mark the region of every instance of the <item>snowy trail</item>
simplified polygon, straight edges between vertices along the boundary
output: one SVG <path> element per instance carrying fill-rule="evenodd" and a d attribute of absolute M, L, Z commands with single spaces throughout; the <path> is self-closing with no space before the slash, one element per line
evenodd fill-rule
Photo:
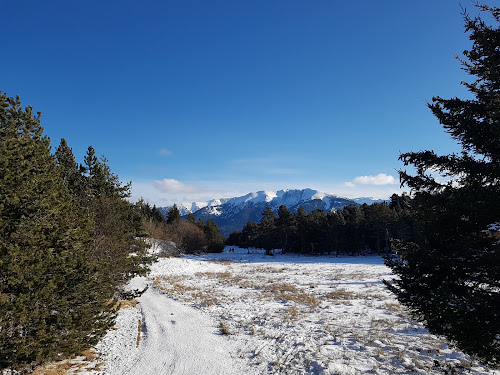
<path fill-rule="evenodd" d="M 171 375 L 212 374 L 243 374 L 249 372 L 247 366 L 241 359 L 231 356 L 230 342 L 219 334 L 214 321 L 197 310 L 173 300 L 153 288 L 149 288 L 139 299 L 142 316 L 142 339 L 137 351 L 130 357 L 114 363 L 106 369 L 106 374 L 119 375 L 158 375 L 167 374 Z"/>
<path fill-rule="evenodd" d="M 227 253 L 161 258 L 151 266 L 150 277 L 135 277 L 129 285 L 130 290 L 141 290 L 150 285 L 135 306 L 120 309 L 114 329 L 110 330 L 96 347 L 98 357 L 89 363 L 86 372 L 77 372 L 83 375 L 219 375 L 288 374 L 345 375 L 371 373 L 386 375 L 417 373 L 422 375 L 450 373 L 475 375 L 500 374 L 498 370 L 488 368 L 458 350 L 439 337 L 432 335 L 419 323 L 415 323 L 380 281 L 392 276 L 380 257 L 311 257 L 292 255 L 265 256 L 263 252 L 249 254 L 246 249 L 236 248 L 236 253 Z M 229 336 L 219 334 L 219 322 L 223 322 Z M 141 341 L 137 346 L 139 320 L 142 324 Z"/>

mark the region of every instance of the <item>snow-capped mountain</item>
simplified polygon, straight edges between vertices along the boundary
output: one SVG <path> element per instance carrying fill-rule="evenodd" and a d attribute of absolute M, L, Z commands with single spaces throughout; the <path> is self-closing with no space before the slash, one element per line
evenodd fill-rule
<path fill-rule="evenodd" d="M 364 204 L 365 203 L 369 205 L 373 204 L 374 203 L 389 203 L 390 201 L 391 200 L 375 199 L 372 197 L 360 197 L 358 198 L 353 198 L 352 200 L 360 205 Z"/>
<path fill-rule="evenodd" d="M 236 230 L 240 230 L 250 221 L 256 222 L 260 221 L 262 213 L 268 205 L 276 212 L 281 205 L 285 205 L 291 212 L 296 212 L 301 205 L 308 213 L 316 209 L 321 209 L 327 212 L 333 209 L 338 209 L 356 202 L 350 199 L 309 189 L 297 190 L 284 189 L 277 191 L 263 191 L 253 192 L 240 197 L 219 199 L 206 202 L 196 202 L 178 205 L 182 217 L 192 212 L 196 218 L 200 218 L 205 221 L 211 219 L 215 221 L 221 229 L 223 235 L 227 235 Z M 168 212 L 168 208 L 163 208 L 163 212 Z"/>

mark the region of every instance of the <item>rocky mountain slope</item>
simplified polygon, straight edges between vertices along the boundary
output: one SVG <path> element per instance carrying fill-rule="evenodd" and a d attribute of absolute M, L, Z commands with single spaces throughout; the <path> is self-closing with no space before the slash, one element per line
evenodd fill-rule
<path fill-rule="evenodd" d="M 256 222 L 260 221 L 262 213 L 268 205 L 276 212 L 281 205 L 285 205 L 293 214 L 301 205 L 308 213 L 316 209 L 320 209 L 326 212 L 336 209 L 340 209 L 347 205 L 352 204 L 372 203 L 377 201 L 367 198 L 350 199 L 331 194 L 321 192 L 311 189 L 285 189 L 277 191 L 263 191 L 253 192 L 240 197 L 230 198 L 216 199 L 206 202 L 196 202 L 179 204 L 178 207 L 182 216 L 186 216 L 190 213 L 193 213 L 195 217 L 206 221 L 210 219 L 214 220 L 221 229 L 222 234 L 226 236 L 236 230 L 240 230 L 250 221 Z M 169 207 L 159 208 L 165 215 L 168 211 Z"/>

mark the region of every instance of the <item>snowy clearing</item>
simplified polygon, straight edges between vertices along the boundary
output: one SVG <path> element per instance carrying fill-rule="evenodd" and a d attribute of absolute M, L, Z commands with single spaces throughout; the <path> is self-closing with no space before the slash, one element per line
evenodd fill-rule
<path fill-rule="evenodd" d="M 498 370 L 489 369 L 471 360 L 468 356 L 449 347 L 447 343 L 411 320 L 405 311 L 386 289 L 381 280 L 390 277 L 390 271 L 379 257 L 309 257 L 293 255 L 264 256 L 262 252 L 248 255 L 247 249 L 236 249 L 235 253 L 209 254 L 205 255 L 163 258 L 153 265 L 149 279 L 136 278 L 133 288 L 149 285 L 149 289 L 139 298 L 137 307 L 129 307 L 121 310 L 115 330 L 110 331 L 96 348 L 100 355 L 93 363 L 102 365 L 82 373 L 107 375 L 128 374 L 271 374 L 441 374 L 445 373 L 500 374 Z"/>

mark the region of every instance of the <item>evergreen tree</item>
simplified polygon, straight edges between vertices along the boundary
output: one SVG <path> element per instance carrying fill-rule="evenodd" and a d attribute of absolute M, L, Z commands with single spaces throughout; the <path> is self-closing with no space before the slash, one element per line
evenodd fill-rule
<path fill-rule="evenodd" d="M 368 247 L 379 254 L 383 252 L 389 252 L 389 225 L 396 221 L 394 211 L 392 211 L 386 203 L 374 203 L 374 204 L 364 207 L 364 212 L 365 221 L 364 225 L 366 234 L 366 239 Z"/>
<path fill-rule="evenodd" d="M 225 240 L 221 234 L 220 230 L 215 221 L 211 220 L 208 220 L 204 230 L 206 236 L 207 246 L 207 252 L 222 252 L 224 248 L 224 244 Z"/>
<path fill-rule="evenodd" d="M 307 240 L 307 235 L 306 231 L 307 225 L 306 223 L 307 219 L 307 214 L 303 206 L 300 206 L 295 215 L 296 220 L 297 224 L 297 235 L 298 239 L 295 244 L 294 250 L 297 252 L 302 253 L 306 252 L 308 247 Z"/>
<path fill-rule="evenodd" d="M 54 158 L 50 153 L 50 139 L 44 135 L 38 115 L 34 117 L 32 107 L 22 109 L 19 97 L 12 99 L 3 94 L 0 98 L 0 328 L 0 369 L 7 367 L 20 367 L 27 364 L 76 353 L 94 344 L 112 323 L 114 314 L 108 302 L 114 291 L 95 279 L 96 266 L 88 256 L 93 250 L 93 223 L 72 196 L 64 180 L 65 176 L 57 166 Z"/>
<path fill-rule="evenodd" d="M 71 192 L 77 197 L 82 198 L 84 186 L 83 179 L 81 172 L 75 160 L 72 149 L 68 145 L 65 139 L 62 137 L 60 144 L 55 153 L 55 156 L 57 164 L 60 169 L 62 177 L 66 182 Z"/>
<path fill-rule="evenodd" d="M 353 204 L 344 207 L 342 211 L 343 216 L 346 222 L 345 230 L 347 245 L 347 249 L 350 254 L 359 253 L 361 252 L 364 246 L 364 231 L 363 233 L 364 216 L 361 208 Z"/>
<path fill-rule="evenodd" d="M 412 189 L 415 195 L 414 208 L 422 229 L 414 244 L 404 243 L 397 246 L 403 256 L 386 262 L 399 277 L 388 285 L 402 303 L 409 307 L 415 316 L 425 322 L 431 332 L 444 335 L 463 350 L 494 363 L 500 363 L 500 270 L 499 240 L 487 236 L 489 226 L 500 221 L 500 29 L 486 24 L 480 17 L 472 18 L 464 13 L 466 31 L 470 33 L 470 39 L 473 43 L 471 50 L 464 52 L 464 58 L 460 59 L 464 70 L 474 77 L 472 82 L 464 84 L 472 95 L 472 99 L 434 97 L 428 106 L 447 132 L 461 145 L 462 153 L 440 156 L 431 151 L 409 152 L 399 156 L 405 165 L 413 165 L 416 169 L 416 176 L 401 170 L 401 181 Z M 481 11 L 490 13 L 496 26 L 500 21 L 500 8 L 478 5 Z M 449 178 L 449 182 L 440 182 L 431 173 L 436 171 Z"/>
<path fill-rule="evenodd" d="M 327 243 L 327 217 L 325 212 L 320 209 L 316 209 L 309 213 L 305 222 L 305 234 L 308 251 L 313 254 L 317 254 L 322 253 L 328 251 L 328 247 L 331 245 Z"/>
<path fill-rule="evenodd" d="M 157 223 L 166 223 L 166 221 L 163 215 L 160 210 L 154 204 L 150 214 L 152 221 L 156 222 Z"/>
<path fill-rule="evenodd" d="M 180 222 L 181 221 L 181 217 L 180 212 L 176 204 L 174 204 L 169 210 L 167 216 L 167 224 L 175 224 Z"/>
<path fill-rule="evenodd" d="M 345 252 L 345 246 L 346 248 L 345 239 L 345 228 L 346 222 L 343 215 L 341 210 L 337 210 L 333 212 L 329 212 L 327 216 L 328 226 L 328 238 L 333 246 L 334 245 L 335 254 L 337 256 L 341 253 Z"/>
<path fill-rule="evenodd" d="M 196 218 L 193 213 L 189 213 L 186 219 L 186 221 L 194 225 L 196 225 Z"/>
<path fill-rule="evenodd" d="M 284 253 L 288 252 L 293 244 L 296 231 L 296 224 L 294 216 L 288 209 L 285 205 L 281 205 L 278 209 L 278 217 L 276 221 L 277 240 L 279 245 Z"/>
<path fill-rule="evenodd" d="M 91 257 L 99 266 L 101 282 L 117 290 L 134 276 L 146 274 L 147 269 L 144 265 L 150 263 L 151 259 L 146 252 L 147 247 L 144 241 L 137 239 L 137 235 L 140 231 L 141 218 L 135 209 L 125 198 L 129 197 L 131 184 L 122 184 L 118 176 L 112 173 L 105 157 L 97 158 L 93 147 L 89 145 L 81 170 L 83 174 L 84 193 L 80 203 L 84 207 L 95 222 L 94 238 L 95 250 Z"/>
<path fill-rule="evenodd" d="M 267 206 L 265 210 L 262 213 L 262 218 L 259 226 L 260 232 L 260 242 L 259 247 L 265 249 L 267 255 L 271 255 L 276 243 L 276 235 L 275 214 L 271 207 Z"/>

